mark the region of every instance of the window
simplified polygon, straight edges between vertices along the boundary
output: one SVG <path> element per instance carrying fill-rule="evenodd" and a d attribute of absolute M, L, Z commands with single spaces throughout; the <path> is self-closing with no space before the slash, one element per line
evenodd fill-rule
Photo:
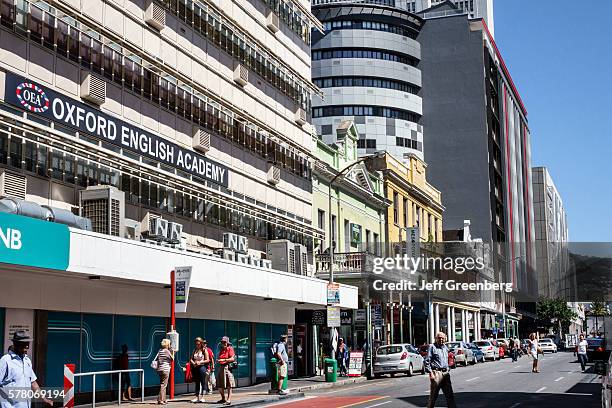
<path fill-rule="evenodd" d="M 417 206 L 419 205 L 415 206 L 415 226 L 418 227 L 420 226 L 421 210 L 419 206 Z"/>
<path fill-rule="evenodd" d="M 416 66 L 420 63 L 418 59 L 410 55 L 394 52 L 357 49 L 352 49 L 345 48 L 341 49 L 328 49 L 313 51 L 312 56 L 313 61 L 339 58 L 378 59 L 396 62 L 417 67 Z"/>
<path fill-rule="evenodd" d="M 373 233 L 373 244 L 374 248 L 373 249 L 373 253 L 376 255 L 380 255 L 380 250 L 379 236 L 377 233 Z"/>
<path fill-rule="evenodd" d="M 374 139 L 366 139 L 366 148 L 371 149 L 376 149 L 376 140 Z"/>
<path fill-rule="evenodd" d="M 416 40 L 419 31 L 410 27 L 377 22 L 373 21 L 350 21 L 344 20 L 342 21 L 329 21 L 323 22 L 324 31 L 330 31 L 340 29 L 365 29 L 388 32 L 391 33 L 409 37 Z"/>
<path fill-rule="evenodd" d="M 325 230 L 325 213 L 323 210 L 319 209 L 318 208 L 317 219 L 317 227 L 320 229 Z"/>
<path fill-rule="evenodd" d="M 337 225 L 336 216 L 332 214 L 332 218 L 331 222 L 332 222 L 331 230 L 332 246 L 333 244 L 335 249 L 337 247 L 336 243 L 337 231 Z"/>
<path fill-rule="evenodd" d="M 393 192 L 393 216 L 394 224 L 399 225 L 399 196 L 397 192 Z"/>
<path fill-rule="evenodd" d="M 404 197 L 402 201 L 403 221 L 404 227 L 408 227 L 408 200 L 405 198 Z"/>
<path fill-rule="evenodd" d="M 392 118 L 409 121 L 417 123 L 420 119 L 420 115 L 414 112 L 401 109 L 390 108 L 379 106 L 369 106 L 337 105 L 328 106 L 313 108 L 312 113 L 313 118 L 336 116 L 374 116 Z"/>
<path fill-rule="evenodd" d="M 365 249 L 367 253 L 371 253 L 371 241 L 370 243 L 371 234 L 370 230 L 366 229 L 365 234 Z"/>

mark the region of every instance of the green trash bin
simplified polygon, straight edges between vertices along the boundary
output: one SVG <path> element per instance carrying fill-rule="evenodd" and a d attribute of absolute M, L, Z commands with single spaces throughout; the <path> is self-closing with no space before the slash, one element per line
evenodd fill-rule
<path fill-rule="evenodd" d="M 337 380 L 337 373 L 338 365 L 337 360 L 328 358 L 324 360 L 325 372 L 325 378 L 326 382 L 336 382 Z"/>
<path fill-rule="evenodd" d="M 270 358 L 271 387 L 269 393 L 275 393 L 278 389 L 278 379 L 279 381 L 278 372 L 277 358 Z M 285 377 L 283 382 L 282 389 L 285 390 L 288 388 L 288 377 Z"/>

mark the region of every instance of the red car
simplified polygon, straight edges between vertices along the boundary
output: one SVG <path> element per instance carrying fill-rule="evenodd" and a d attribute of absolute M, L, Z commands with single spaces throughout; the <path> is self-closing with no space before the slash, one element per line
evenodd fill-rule
<path fill-rule="evenodd" d="M 499 354 L 499 359 L 505 358 L 506 354 L 507 354 L 505 345 L 500 342 L 498 342 L 494 340 L 491 340 L 492 344 L 498 348 Z"/>
<path fill-rule="evenodd" d="M 420 355 L 425 359 L 427 356 L 429 345 L 425 344 L 421 345 L 418 349 Z M 454 368 L 456 367 L 455 362 L 455 356 L 453 352 L 449 351 L 448 356 L 448 364 L 450 368 Z"/>

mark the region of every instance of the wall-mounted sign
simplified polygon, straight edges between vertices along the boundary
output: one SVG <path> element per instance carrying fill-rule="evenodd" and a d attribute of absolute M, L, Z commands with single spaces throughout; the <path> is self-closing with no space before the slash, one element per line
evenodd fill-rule
<path fill-rule="evenodd" d="M 0 213 L 0 263 L 22 265 L 49 269 L 66 270 L 69 264 L 70 234 L 68 227 L 64 225 L 23 216 L 6 213 Z"/>
<path fill-rule="evenodd" d="M 360 225 L 352 223 L 350 225 L 351 241 L 351 245 L 354 246 L 358 246 L 361 242 L 361 237 L 362 229 L 361 225 Z"/>
<path fill-rule="evenodd" d="M 420 256 L 420 236 L 418 227 L 413 227 L 411 228 L 407 228 L 407 256 L 415 259 Z"/>
<path fill-rule="evenodd" d="M 354 322 L 356 327 L 365 327 L 367 323 L 367 311 L 364 309 L 358 309 L 354 311 Z"/>
<path fill-rule="evenodd" d="M 327 327 L 340 327 L 341 325 L 340 312 L 340 308 L 335 306 L 327 306 Z"/>
<path fill-rule="evenodd" d="M 324 310 L 313 310 L 312 312 L 311 319 L 311 323 L 312 325 L 323 326 L 326 324 L 326 311 Z"/>
<path fill-rule="evenodd" d="M 353 314 L 352 310 L 341 310 L 340 313 L 341 325 L 352 325 L 353 319 Z"/>
<path fill-rule="evenodd" d="M 104 113 L 100 110 L 68 97 L 27 79 L 10 73 L 6 73 L 5 101 L 17 107 L 38 114 L 63 125 L 71 127 L 83 133 L 173 167 L 223 186 L 228 187 L 229 168 L 191 150 L 186 149 L 166 139 Z"/>
<path fill-rule="evenodd" d="M 371 317 L 374 328 L 379 330 L 383 328 L 383 323 L 382 305 L 380 304 L 374 304 L 371 308 L 371 312 L 372 316 Z"/>

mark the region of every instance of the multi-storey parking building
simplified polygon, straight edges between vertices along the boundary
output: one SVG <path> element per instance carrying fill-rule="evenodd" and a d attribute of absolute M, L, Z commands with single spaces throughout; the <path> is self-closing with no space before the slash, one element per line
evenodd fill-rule
<path fill-rule="evenodd" d="M 325 305 L 324 281 L 279 271 L 273 258 L 271 267 L 259 261 L 269 240 L 283 239 L 310 249 L 323 232 L 312 224 L 312 140 L 309 126 L 311 94 L 318 89 L 310 82 L 310 46 L 312 26 L 320 26 L 305 1 L 86 0 L 20 1 L 2 0 L 0 10 L 0 150 L 1 196 L 55 208 L 57 214 L 77 213 L 90 218 L 94 232 L 72 230 L 57 241 L 68 261 L 50 264 L 29 260 L 2 263 L 0 269 L 16 272 L 0 279 L 0 286 L 9 291 L 0 303 L 1 321 L 7 328 L 21 318 L 45 342 L 33 344 L 35 364 L 46 385 L 61 385 L 61 355 L 77 363 L 78 371 L 110 369 L 114 353 L 124 340 L 134 354 L 135 367 L 147 367 L 160 333 L 164 335 L 168 272 L 175 266 L 193 265 L 193 306 L 181 323 L 186 354 L 193 335 L 210 336 L 210 343 L 226 332 L 241 349 L 239 383 L 250 383 L 267 376 L 266 343 L 294 321 L 296 305 Z M 152 227 L 160 217 L 172 223 L 171 233 L 182 230 L 173 249 L 137 240 L 160 241 Z M 250 249 L 236 258 L 223 241 L 227 232 L 247 237 Z M 16 280 L 38 288 L 25 300 L 10 282 Z M 348 290 L 344 306 L 356 307 L 356 291 Z M 97 191 L 107 195 L 90 200 Z M 156 382 L 146 374 L 147 385 Z"/>
<path fill-rule="evenodd" d="M 343 120 L 354 120 L 360 135 L 358 146 L 360 154 L 369 154 L 385 150 L 400 160 L 407 161 L 411 152 L 423 159 L 423 128 L 420 121 L 422 113 L 421 88 L 421 73 L 418 65 L 421 58 L 421 48 L 417 39 L 423 23 L 423 19 L 394 4 L 355 3 L 336 1 L 329 2 L 319 1 L 314 3 L 313 11 L 323 24 L 324 33 L 313 33 L 312 60 L 313 81 L 323 92 L 323 98 L 314 97 L 313 102 L 313 123 L 326 142 L 330 143 L 335 141 L 337 127 Z"/>

